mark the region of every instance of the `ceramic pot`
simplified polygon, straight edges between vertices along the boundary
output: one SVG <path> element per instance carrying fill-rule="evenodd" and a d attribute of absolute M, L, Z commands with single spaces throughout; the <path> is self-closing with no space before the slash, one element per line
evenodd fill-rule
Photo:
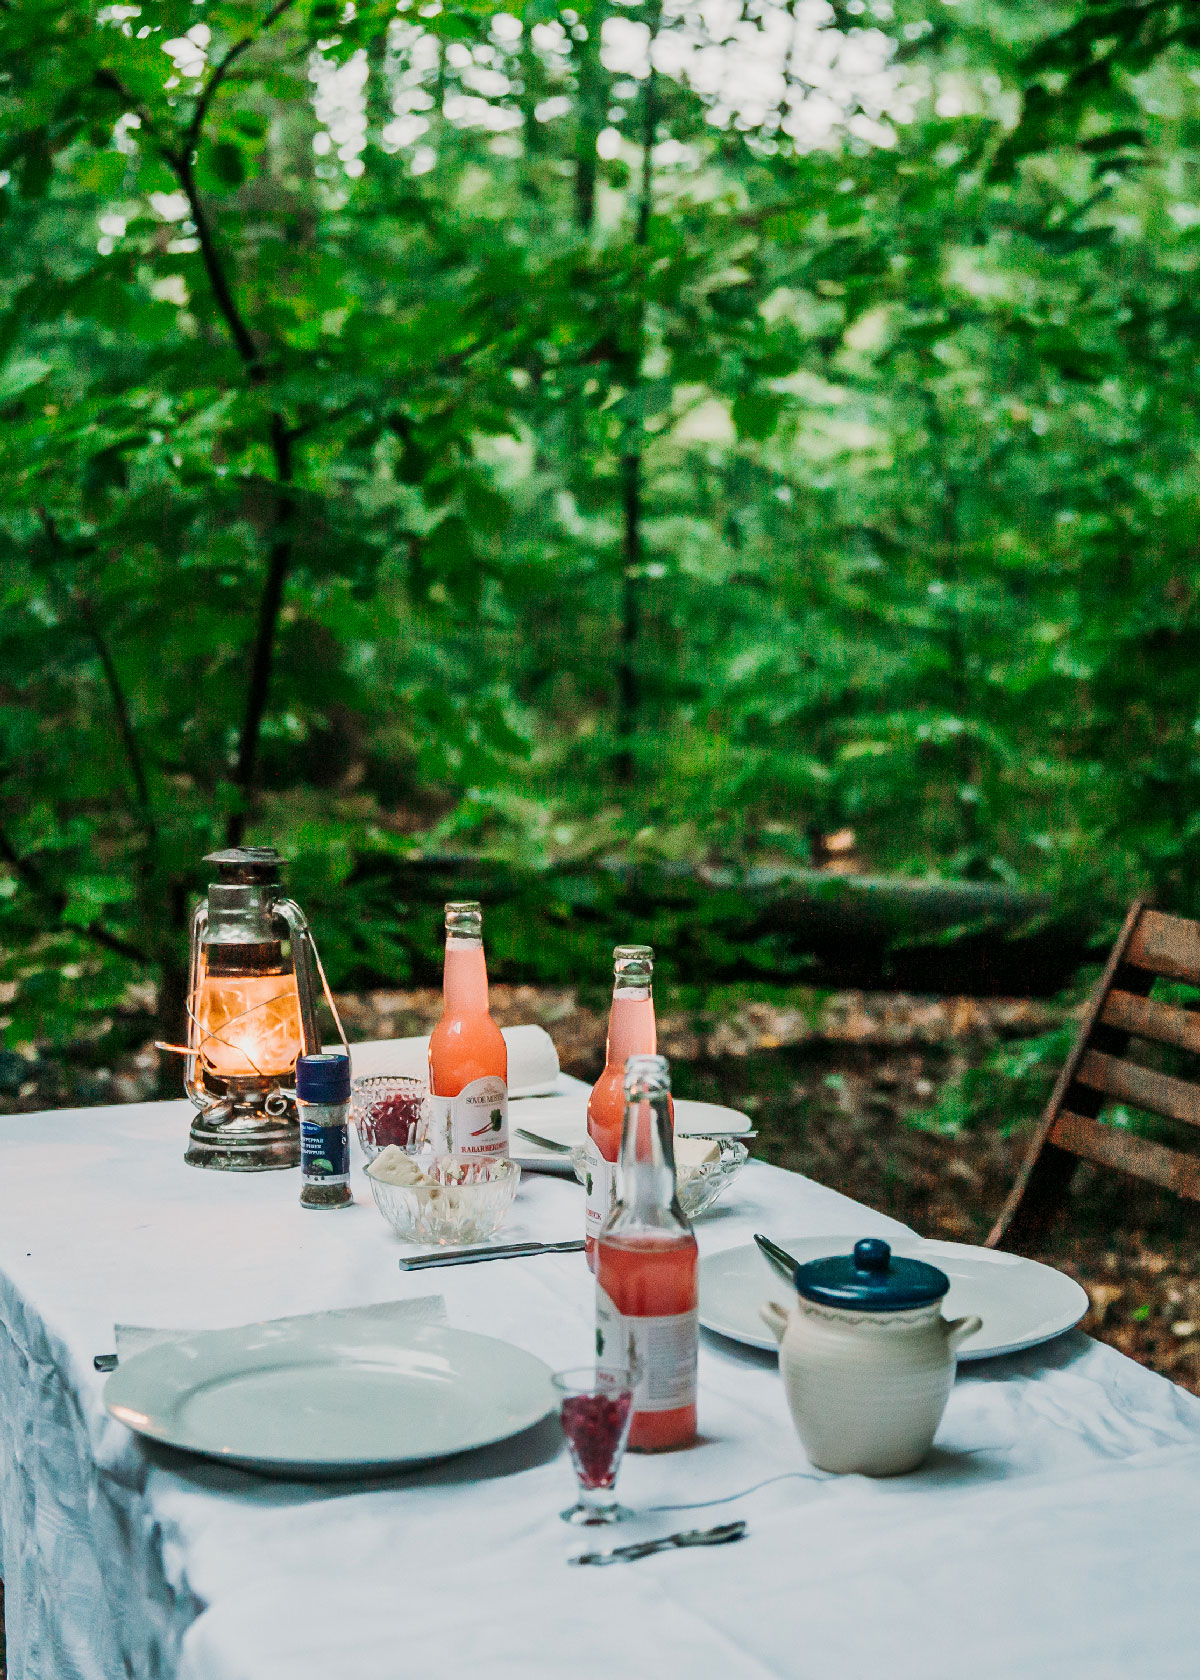
<path fill-rule="evenodd" d="M 796 1431 L 813 1465 L 828 1471 L 883 1476 L 915 1470 L 930 1449 L 954 1381 L 957 1347 L 982 1326 L 975 1316 L 946 1321 L 939 1306 L 950 1284 L 944 1273 L 923 1262 L 892 1258 L 888 1244 L 869 1238 L 855 1245 L 854 1255 L 833 1257 L 796 1268 L 797 1298 L 790 1312 L 776 1302 L 763 1303 L 760 1314 L 780 1343 L 780 1368 Z"/>

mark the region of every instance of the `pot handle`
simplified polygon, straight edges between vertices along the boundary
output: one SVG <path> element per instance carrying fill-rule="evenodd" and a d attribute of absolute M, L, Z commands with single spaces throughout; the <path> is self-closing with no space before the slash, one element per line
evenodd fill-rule
<path fill-rule="evenodd" d="M 788 1324 L 788 1314 L 782 1306 L 772 1300 L 761 1304 L 759 1308 L 759 1316 L 775 1336 L 776 1340 L 781 1342 Z"/>
<path fill-rule="evenodd" d="M 959 1345 L 982 1328 L 982 1319 L 976 1315 L 968 1315 L 946 1323 L 946 1333 L 948 1345 L 952 1351 L 956 1351 Z"/>

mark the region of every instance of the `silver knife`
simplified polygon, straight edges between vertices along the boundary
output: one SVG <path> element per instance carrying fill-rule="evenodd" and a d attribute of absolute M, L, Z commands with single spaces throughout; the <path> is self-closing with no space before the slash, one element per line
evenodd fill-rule
<path fill-rule="evenodd" d="M 755 1232 L 753 1239 L 760 1251 L 777 1272 L 790 1283 L 794 1283 L 794 1276 L 798 1263 L 789 1253 L 764 1235 Z"/>
<path fill-rule="evenodd" d="M 556 1242 L 533 1242 L 501 1244 L 467 1249 L 447 1250 L 400 1259 L 398 1263 L 401 1270 L 412 1271 L 499 1259 L 532 1256 L 548 1253 L 565 1253 L 582 1251 L 585 1247 L 584 1238 Z"/>
<path fill-rule="evenodd" d="M 705 1530 L 684 1531 L 656 1539 L 622 1546 L 606 1552 L 592 1552 L 574 1555 L 567 1560 L 574 1566 L 594 1565 L 601 1566 L 623 1561 L 634 1561 L 666 1550 L 732 1543 L 743 1538 L 747 1532 L 747 1522 L 737 1521 Z"/>

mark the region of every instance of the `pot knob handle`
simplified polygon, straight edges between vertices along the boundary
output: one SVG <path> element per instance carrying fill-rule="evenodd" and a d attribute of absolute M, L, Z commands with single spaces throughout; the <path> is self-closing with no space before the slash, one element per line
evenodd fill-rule
<path fill-rule="evenodd" d="M 853 1259 L 856 1269 L 873 1274 L 882 1274 L 889 1270 L 891 1262 L 891 1252 L 890 1245 L 882 1239 L 861 1239 L 854 1244 Z"/>

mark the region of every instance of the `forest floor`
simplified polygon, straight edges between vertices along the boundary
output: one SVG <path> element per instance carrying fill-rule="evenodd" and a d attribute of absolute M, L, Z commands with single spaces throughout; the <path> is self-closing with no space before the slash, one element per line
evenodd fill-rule
<path fill-rule="evenodd" d="M 754 1152 L 902 1220 L 926 1236 L 982 1243 L 1018 1169 L 1034 1114 L 1015 1127 L 989 1118 L 948 1137 L 914 1126 L 908 1116 L 931 1106 L 946 1081 L 983 1063 L 999 1042 L 1042 1034 L 1069 1019 L 1063 1007 L 1033 1001 L 837 993 L 789 1004 L 742 1000 L 713 1017 L 659 1006 L 659 1047 L 671 1060 L 676 1094 L 724 1102 L 751 1115 L 759 1133 Z M 1079 1279 L 1092 1302 L 1083 1329 L 1200 1395 L 1200 1217 L 1190 1205 L 1085 1167 L 1077 1175 L 1067 1216 L 1034 1255 Z M 555 1037 L 563 1069 L 591 1082 L 603 1063 L 605 1009 L 581 1005 L 571 990 L 492 985 L 492 1009 L 501 1025 L 538 1021 Z M 0 1112 L 143 1099 L 152 1094 L 156 1056 L 148 1047 L 110 1069 L 66 1067 L 50 1060 L 34 1065 L 20 1087 L 0 1096 Z M 349 1039 L 370 1040 L 428 1031 L 440 1012 L 440 992 L 422 989 L 339 997 Z M 2 1588 L 0 1584 L 0 1680 L 4 1680 Z"/>

